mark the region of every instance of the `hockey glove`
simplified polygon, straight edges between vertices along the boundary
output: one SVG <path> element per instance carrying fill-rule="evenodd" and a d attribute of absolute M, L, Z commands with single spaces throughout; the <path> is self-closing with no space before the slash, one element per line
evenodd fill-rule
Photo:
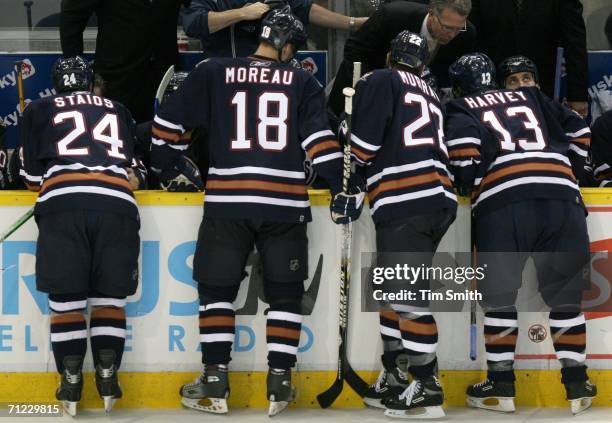
<path fill-rule="evenodd" d="M 349 183 L 349 193 L 340 192 L 335 195 L 331 203 L 330 208 L 332 220 L 337 224 L 347 224 L 358 219 L 362 210 L 365 197 L 365 186 L 363 178 L 359 175 L 354 173 L 351 176 Z"/>
<path fill-rule="evenodd" d="M 172 169 L 161 171 L 159 177 L 161 186 L 165 191 L 174 192 L 197 192 L 203 190 L 204 186 L 200 173 L 194 162 L 185 156 L 182 155 L 177 165 Z"/>

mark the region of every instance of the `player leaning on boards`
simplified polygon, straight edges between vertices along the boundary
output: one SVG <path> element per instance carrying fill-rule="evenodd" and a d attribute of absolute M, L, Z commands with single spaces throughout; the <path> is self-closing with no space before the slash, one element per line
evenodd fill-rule
<path fill-rule="evenodd" d="M 351 208 L 350 196 L 342 194 L 342 155 L 339 144 L 328 127 L 323 89 L 311 74 L 287 65 L 306 37 L 303 24 L 291 14 L 289 7 L 271 12 L 263 20 L 259 46 L 252 56 L 244 58 L 213 58 L 202 61 L 183 83 L 177 92 L 163 104 L 153 122 L 152 167 L 160 169 L 163 184 L 166 169 L 181 169 L 180 161 L 187 144 L 181 137 L 185 128 L 204 127 L 209 133 L 210 168 L 206 185 L 205 214 L 199 230 L 194 262 L 193 278 L 198 282 L 200 338 L 204 371 L 196 381 L 181 388 L 182 403 L 187 407 L 214 413 L 226 413 L 229 391 L 228 368 L 235 331 L 234 304 L 248 255 L 255 244 L 262 257 L 264 276 L 264 293 L 269 305 L 266 332 L 268 355 L 267 397 L 270 401 L 269 415 L 274 415 L 283 410 L 292 399 L 291 368 L 295 365 L 302 321 L 301 304 L 308 267 L 306 224 L 311 218 L 303 165 L 305 154 L 311 156 L 316 173 L 328 180 L 336 206 L 343 207 L 347 202 L 346 214 L 338 217 L 337 224 L 357 217 L 361 209 Z M 187 175 L 195 185 L 202 185 L 194 175 Z"/>
<path fill-rule="evenodd" d="M 390 43 L 390 52 L 387 58 L 388 69 L 375 70 L 365 75 L 356 86 L 351 143 L 352 156 L 367 179 L 367 188 L 371 211 L 376 230 L 377 253 L 404 252 L 413 266 L 429 265 L 442 237 L 456 216 L 457 203 L 448 169 L 448 154 L 443 142 L 443 118 L 439 98 L 435 92 L 420 76 L 429 56 L 429 52 L 426 39 L 415 33 L 403 31 Z M 386 409 L 385 415 L 398 418 L 435 418 L 444 416 L 442 389 L 436 376 L 437 369 L 436 350 L 438 340 L 436 323 L 427 301 L 416 301 L 409 303 L 390 304 L 391 312 L 381 312 L 381 335 L 384 347 L 382 359 L 383 369 L 375 385 L 371 386 L 364 400 L 367 405 Z M 397 258 L 383 255 L 378 256 L 376 266 L 395 267 Z M 409 283 L 401 283 L 396 288 L 429 289 L 429 280 L 419 280 L 411 287 Z M 414 377 L 413 382 L 408 386 L 406 370 Z M 400 365 L 407 360 L 410 367 Z"/>
<path fill-rule="evenodd" d="M 478 290 L 483 294 L 484 326 L 488 373 L 487 379 L 468 388 L 468 405 L 500 411 L 514 411 L 515 381 L 513 366 L 518 327 L 517 311 L 515 304 L 524 265 L 531 253 L 536 266 L 542 298 L 551 309 L 549 316 L 550 330 L 557 357 L 561 363 L 561 376 L 573 414 L 586 409 L 597 392 L 595 386 L 589 383 L 585 365 L 586 335 L 585 317 L 579 308 L 583 286 L 582 267 L 589 262 L 589 246 L 584 207 L 574 172 L 582 172 L 589 144 L 590 131 L 586 123 L 574 112 L 544 96 L 537 87 L 525 87 L 514 90 L 496 90 L 494 65 L 486 55 L 478 53 L 464 56 L 454 63 L 449 70 L 455 99 L 447 105 L 446 136 L 456 187 L 471 195 L 479 267 L 487 264 L 486 278 L 478 283 Z M 534 71 L 524 63 L 513 71 Z M 503 77 L 506 85 L 515 73 L 504 72 Z M 497 405 L 490 405 L 490 399 L 497 399 Z"/>
<path fill-rule="evenodd" d="M 114 401 L 122 396 L 117 375 L 124 349 L 126 321 L 125 312 L 125 298 L 135 293 L 138 284 L 139 214 L 132 191 L 140 184 L 134 176 L 134 170 L 143 180 L 144 168 L 129 169 L 135 163 L 134 154 L 135 127 L 130 112 L 122 104 L 92 94 L 93 73 L 87 62 L 79 57 L 58 60 L 53 67 L 53 79 L 57 95 L 33 101 L 27 108 L 20 123 L 20 147 L 22 151 L 22 176 L 28 188 L 39 193 L 35 208 L 35 215 L 39 231 L 36 255 L 36 281 L 38 290 L 49 294 L 51 344 L 58 371 L 63 375 L 55 397 L 63 402 L 68 414 L 75 415 L 83 384 L 82 368 L 87 346 L 87 326 L 84 314 L 88 304 L 92 308 L 90 313 L 90 339 L 94 361 L 96 386 L 108 413 L 112 408 Z"/>

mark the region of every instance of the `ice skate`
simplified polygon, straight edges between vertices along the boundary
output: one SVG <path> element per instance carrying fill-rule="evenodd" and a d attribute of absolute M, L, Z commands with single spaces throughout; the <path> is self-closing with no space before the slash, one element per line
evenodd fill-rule
<path fill-rule="evenodd" d="M 116 400 L 122 398 L 122 392 L 118 381 L 117 370 L 115 362 L 116 358 L 116 353 L 112 350 L 100 350 L 98 354 L 98 364 L 96 367 L 95 380 L 97 389 L 100 396 L 103 399 L 105 412 L 109 413 L 112 409 Z"/>
<path fill-rule="evenodd" d="M 442 388 L 435 376 L 432 376 L 422 380 L 415 380 L 397 397 L 389 399 L 385 402 L 386 407 L 385 416 L 393 418 L 412 419 L 433 419 L 446 417 L 442 406 L 444 399 Z"/>
<path fill-rule="evenodd" d="M 588 381 L 575 383 L 565 385 L 567 399 L 570 403 L 571 412 L 575 415 L 589 408 L 592 404 L 592 400 L 597 394 L 597 390 L 596 386 Z"/>
<path fill-rule="evenodd" d="M 365 405 L 376 408 L 386 409 L 385 403 L 387 399 L 397 397 L 408 387 L 408 380 L 407 373 L 403 371 L 400 368 L 396 367 L 388 371 L 383 368 L 380 373 L 375 383 L 369 387 L 363 400 Z"/>
<path fill-rule="evenodd" d="M 191 384 L 187 384 L 182 386 L 179 393 L 182 397 L 181 403 L 186 407 L 201 411 L 218 414 L 226 414 L 228 411 L 227 399 L 230 391 L 229 389 L 228 370 L 227 365 L 211 365 L 205 366 L 203 373 Z"/>
<path fill-rule="evenodd" d="M 82 370 L 83 360 L 83 356 L 66 356 L 63 360 L 64 371 L 63 371 L 60 384 L 56 392 L 56 399 L 62 402 L 63 407 L 68 414 L 74 417 L 77 413 L 77 405 L 81 398 L 83 383 Z"/>
<path fill-rule="evenodd" d="M 516 397 L 514 382 L 505 382 L 499 381 L 495 382 L 487 379 L 484 381 L 468 387 L 467 392 L 467 404 L 472 407 L 495 411 L 506 412 L 515 412 L 515 407 L 514 398 Z"/>
<path fill-rule="evenodd" d="M 291 383 L 291 369 L 269 369 L 267 377 L 267 396 L 270 401 L 268 415 L 272 417 L 282 412 L 295 397 L 295 390 Z"/>

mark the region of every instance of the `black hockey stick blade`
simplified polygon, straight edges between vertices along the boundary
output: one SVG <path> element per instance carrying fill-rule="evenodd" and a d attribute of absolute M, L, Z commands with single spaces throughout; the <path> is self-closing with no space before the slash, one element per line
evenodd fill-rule
<path fill-rule="evenodd" d="M 369 385 L 355 372 L 346 360 L 344 366 L 345 370 L 344 377 L 348 385 L 362 398 L 366 395 Z"/>
<path fill-rule="evenodd" d="M 333 384 L 325 391 L 317 396 L 317 400 L 321 408 L 326 408 L 330 407 L 333 403 L 340 395 L 343 389 L 343 383 L 344 379 L 339 374 Z"/>

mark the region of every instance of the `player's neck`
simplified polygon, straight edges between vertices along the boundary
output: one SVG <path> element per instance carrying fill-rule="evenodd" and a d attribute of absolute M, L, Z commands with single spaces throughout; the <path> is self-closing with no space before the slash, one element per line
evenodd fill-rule
<path fill-rule="evenodd" d="M 252 55 L 259 58 L 266 59 L 273 61 L 279 61 L 279 53 L 274 47 L 263 44 L 260 44 L 257 49 Z"/>

